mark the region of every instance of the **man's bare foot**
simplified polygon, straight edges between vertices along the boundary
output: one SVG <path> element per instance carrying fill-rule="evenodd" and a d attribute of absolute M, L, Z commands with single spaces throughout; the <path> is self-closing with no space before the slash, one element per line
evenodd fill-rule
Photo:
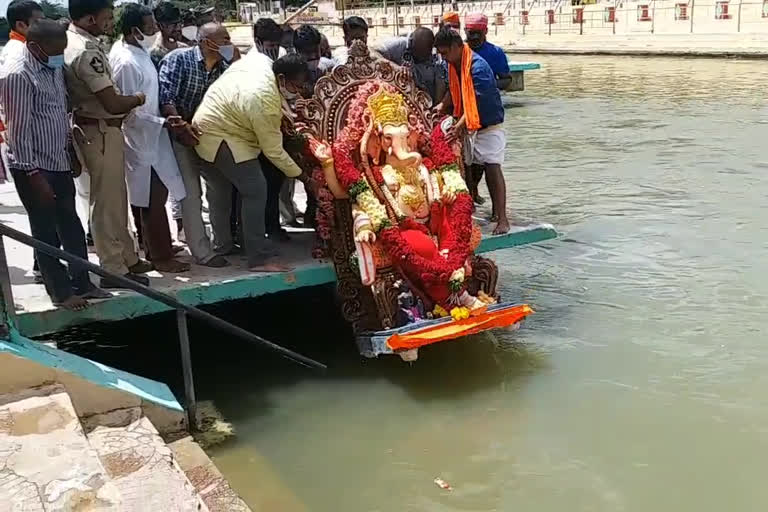
<path fill-rule="evenodd" d="M 81 311 L 87 308 L 89 305 L 88 301 L 79 296 L 73 295 L 65 300 L 59 303 L 53 303 L 57 306 L 72 311 Z"/>
<path fill-rule="evenodd" d="M 493 235 L 500 235 L 509 232 L 510 228 L 509 222 L 505 217 L 498 220 L 497 224 L 493 231 Z"/>
<path fill-rule="evenodd" d="M 111 298 L 112 294 L 95 286 L 93 286 L 89 291 L 80 295 L 84 299 L 88 300 L 89 299 L 96 299 L 94 300 Z"/>
<path fill-rule="evenodd" d="M 154 261 L 153 263 L 156 270 L 161 272 L 172 273 L 181 273 L 190 270 L 190 264 L 179 261 L 175 259 L 168 259 L 170 260 L 158 261 Z"/>
<path fill-rule="evenodd" d="M 263 263 L 265 264 L 249 265 L 248 270 L 252 272 L 268 272 L 272 273 L 281 272 L 288 272 L 294 270 L 295 267 L 287 265 L 276 263 Z"/>

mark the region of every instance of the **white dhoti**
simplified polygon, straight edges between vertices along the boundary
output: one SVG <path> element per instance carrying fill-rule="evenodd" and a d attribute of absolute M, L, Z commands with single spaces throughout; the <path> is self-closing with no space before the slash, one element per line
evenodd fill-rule
<path fill-rule="evenodd" d="M 489 164 L 503 164 L 506 145 L 506 135 L 502 124 L 498 124 L 477 131 L 468 135 L 468 156 L 471 155 L 471 159 L 470 164 L 486 165 Z"/>

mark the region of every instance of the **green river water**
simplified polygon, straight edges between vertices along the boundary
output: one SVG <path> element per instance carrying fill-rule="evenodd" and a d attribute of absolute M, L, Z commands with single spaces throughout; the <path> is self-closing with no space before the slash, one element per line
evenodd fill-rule
<path fill-rule="evenodd" d="M 212 399 L 235 428 L 237 437 L 210 451 L 219 468 L 255 510 L 344 512 L 469 511 L 763 511 L 768 509 L 768 347 L 765 343 L 768 300 L 768 164 L 763 86 L 768 63 L 751 61 L 536 56 L 543 69 L 526 73 L 526 92 L 514 95 L 506 117 L 509 206 L 515 220 L 550 222 L 563 234 L 557 241 L 495 253 L 504 298 L 529 302 L 537 310 L 520 331 L 441 344 L 421 351 L 419 362 L 409 366 L 394 357 L 366 362 L 358 358 L 325 287 L 280 298 L 277 304 L 258 301 L 220 309 L 240 324 L 329 364 L 328 374 L 320 375 L 200 329 L 193 330 L 196 378 L 201 399 Z M 109 354 L 99 359 L 180 386 L 173 317 L 145 320 L 133 333 L 106 331 L 99 338 L 130 338 L 132 343 L 98 343 L 80 348 L 86 355 Z M 432 481 L 438 475 L 453 486 L 453 492 L 440 489 Z M 125 364 L 128 350 L 136 359 Z"/>

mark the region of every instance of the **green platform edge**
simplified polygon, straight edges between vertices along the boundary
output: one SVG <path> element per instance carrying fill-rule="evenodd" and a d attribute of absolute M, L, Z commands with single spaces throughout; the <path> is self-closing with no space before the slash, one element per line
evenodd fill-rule
<path fill-rule="evenodd" d="M 132 394 L 142 399 L 176 411 L 184 411 L 182 407 L 166 384 L 129 373 L 61 350 L 55 349 L 29 339 L 12 329 L 9 340 L 0 340 L 0 353 L 6 353 L 32 361 L 46 367 L 57 369 L 77 376 L 105 388 L 118 390 Z"/>
<path fill-rule="evenodd" d="M 254 297 L 334 282 L 336 277 L 332 264 L 325 262 L 314 262 L 299 267 L 290 273 L 265 274 L 227 279 L 214 283 L 199 284 L 176 292 L 174 297 L 183 303 L 195 306 Z M 139 294 L 128 293 L 105 301 L 96 302 L 83 312 L 74 312 L 62 309 L 58 309 L 41 312 L 18 312 L 15 319 L 19 330 L 24 336 L 36 337 L 57 332 L 74 326 L 97 322 L 119 321 L 169 311 L 169 307 Z M 557 236 L 556 230 L 547 224 L 517 229 L 504 235 L 484 237 L 476 253 L 483 253 L 552 239 Z"/>
<path fill-rule="evenodd" d="M 525 71 L 536 70 L 541 68 L 540 63 L 530 62 L 522 62 L 508 61 L 508 64 L 510 72 Z"/>

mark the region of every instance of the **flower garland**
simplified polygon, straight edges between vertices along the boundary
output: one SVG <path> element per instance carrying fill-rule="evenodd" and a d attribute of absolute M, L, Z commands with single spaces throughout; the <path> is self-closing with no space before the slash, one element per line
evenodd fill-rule
<path fill-rule="evenodd" d="M 330 239 L 332 230 L 335 226 L 335 218 L 333 202 L 334 198 L 325 181 L 325 175 L 322 169 L 318 167 L 313 170 L 312 177 L 315 181 L 321 185 L 317 196 L 316 225 L 316 230 L 321 239 L 326 241 Z"/>
<path fill-rule="evenodd" d="M 425 155 L 423 163 L 435 180 L 441 180 L 449 195 L 455 197 L 450 205 L 437 200 L 430 205 L 430 212 L 432 217 L 431 230 L 408 217 L 401 217 L 398 225 L 392 225 L 388 217 L 386 206 L 375 194 L 365 175 L 354 162 L 353 156 L 359 152 L 359 145 L 368 125 L 365 118 L 368 97 L 385 85 L 374 82 L 362 85 L 350 107 L 345 126 L 332 146 L 336 174 L 340 184 L 370 219 L 372 227 L 392 260 L 409 279 L 423 285 L 447 285 L 452 293 L 459 293 L 464 287 L 464 266 L 470 254 L 470 241 L 472 230 L 472 200 L 460 173 L 457 159 L 438 123 L 432 131 L 426 148 L 422 148 Z M 429 235 L 439 233 L 439 219 L 443 219 L 448 228 L 440 241 L 440 255 L 433 259 L 424 258 L 415 252 L 402 236 L 402 230 L 417 230 Z M 380 184 L 387 200 L 394 203 L 391 194 L 386 194 L 384 181 L 379 167 L 375 166 L 371 170 L 373 179 Z"/>

